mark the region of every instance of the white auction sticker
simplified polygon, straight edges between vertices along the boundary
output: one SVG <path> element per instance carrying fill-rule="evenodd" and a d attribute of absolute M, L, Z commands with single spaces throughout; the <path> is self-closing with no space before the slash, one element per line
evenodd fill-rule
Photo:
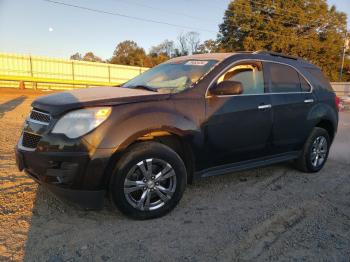
<path fill-rule="evenodd" d="M 187 62 L 186 61 L 185 65 L 200 66 L 203 66 L 207 64 L 208 62 L 208 61 L 192 60 Z"/>

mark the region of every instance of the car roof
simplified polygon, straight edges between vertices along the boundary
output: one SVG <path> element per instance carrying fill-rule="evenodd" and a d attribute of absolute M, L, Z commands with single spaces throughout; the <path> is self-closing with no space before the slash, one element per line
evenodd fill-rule
<path fill-rule="evenodd" d="M 221 61 L 235 54 L 236 53 L 207 53 L 203 54 L 197 54 L 185 56 L 176 57 L 169 60 L 167 62 L 171 63 L 175 62 L 179 62 L 187 60 L 216 60 Z"/>
<path fill-rule="evenodd" d="M 237 55 L 243 55 L 245 54 L 250 56 L 250 58 L 257 56 L 260 58 L 263 58 L 274 61 L 281 61 L 292 63 L 294 64 L 299 63 L 303 64 L 304 67 L 318 67 L 301 58 L 274 52 L 264 51 L 237 51 L 239 52 L 225 53 L 213 53 L 197 54 L 185 56 L 176 57 L 169 60 L 165 63 L 177 63 L 182 61 L 191 60 L 216 60 L 220 62 L 230 57 Z"/>

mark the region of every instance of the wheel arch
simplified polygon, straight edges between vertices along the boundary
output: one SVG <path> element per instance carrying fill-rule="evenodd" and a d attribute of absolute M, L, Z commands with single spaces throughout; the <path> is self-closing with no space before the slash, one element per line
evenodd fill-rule
<path fill-rule="evenodd" d="M 319 127 L 324 129 L 328 132 L 329 138 L 330 136 L 331 142 L 332 142 L 335 136 L 335 132 L 336 132 L 335 128 L 332 122 L 333 121 L 331 121 L 327 119 L 321 119 L 315 126 L 315 127 Z"/>
<path fill-rule="evenodd" d="M 105 172 L 104 185 L 108 186 L 111 176 L 114 170 L 115 165 L 120 159 L 123 155 L 125 151 L 131 146 L 137 143 L 141 143 L 147 141 L 152 141 L 160 143 L 167 146 L 176 152 L 184 162 L 186 168 L 187 174 L 187 183 L 192 184 L 194 179 L 195 163 L 195 158 L 191 144 L 186 140 L 184 134 L 180 130 L 172 129 L 154 129 L 150 130 L 145 130 L 138 132 L 125 141 L 115 152 L 111 157 Z"/>
<path fill-rule="evenodd" d="M 334 138 L 337 131 L 338 121 L 338 116 L 336 110 L 332 108 L 332 107 L 325 103 L 320 103 L 316 105 L 310 111 L 308 115 L 308 120 L 310 120 L 312 124 L 310 128 L 316 127 L 320 127 L 326 129 L 329 134 L 332 142 Z"/>

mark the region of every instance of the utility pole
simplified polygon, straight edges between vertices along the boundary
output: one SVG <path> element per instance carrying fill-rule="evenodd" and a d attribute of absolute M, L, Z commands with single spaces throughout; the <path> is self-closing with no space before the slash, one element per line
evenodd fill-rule
<path fill-rule="evenodd" d="M 343 71 L 345 59 L 346 52 L 349 47 L 349 42 L 348 33 L 346 33 L 345 38 L 344 46 L 343 49 L 342 58 L 342 62 L 340 72 L 340 77 L 339 81 L 342 81 Z"/>

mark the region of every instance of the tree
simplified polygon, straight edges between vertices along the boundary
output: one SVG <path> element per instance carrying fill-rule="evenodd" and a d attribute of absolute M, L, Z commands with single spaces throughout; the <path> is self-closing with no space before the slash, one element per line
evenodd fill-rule
<path fill-rule="evenodd" d="M 170 58 L 171 57 L 174 55 L 174 41 L 171 41 L 167 39 L 158 45 L 154 46 L 152 46 L 149 53 L 152 55 L 156 54 L 157 55 L 161 55 L 161 54 L 165 55 Z"/>
<path fill-rule="evenodd" d="M 266 0 L 262 2 L 258 2 L 254 0 L 233 0 L 229 5 L 225 13 L 223 22 L 220 26 L 220 30 L 218 38 L 220 43 L 220 47 L 227 51 L 250 50 L 269 50 L 294 55 L 305 58 L 321 67 L 331 80 L 337 80 L 339 75 L 340 65 L 340 56 L 344 41 L 346 30 L 346 14 L 338 12 L 334 6 L 328 7 L 326 0 Z"/>
<path fill-rule="evenodd" d="M 218 42 L 216 40 L 210 39 L 203 42 L 203 43 L 198 46 L 197 51 L 199 53 L 208 53 L 217 52 L 219 51 Z"/>
<path fill-rule="evenodd" d="M 170 58 L 164 53 L 156 54 L 152 53 L 154 54 L 150 54 L 147 56 L 148 60 L 147 62 L 149 65 L 147 66 L 151 67 L 155 66 L 168 60 Z"/>
<path fill-rule="evenodd" d="M 178 50 L 177 52 L 181 55 L 187 55 L 197 53 L 197 50 L 200 42 L 199 33 L 191 31 L 192 32 L 182 33 L 180 34 L 177 39 L 178 43 Z"/>
<path fill-rule="evenodd" d="M 78 52 L 77 52 L 69 57 L 71 58 L 69 59 L 74 60 L 80 60 L 78 61 L 82 60 L 82 55 Z"/>
<path fill-rule="evenodd" d="M 82 59 L 83 61 L 96 62 L 102 62 L 102 59 L 99 57 L 93 54 L 93 52 L 87 52 Z"/>
<path fill-rule="evenodd" d="M 190 32 L 188 32 L 186 36 L 187 36 L 187 40 L 188 44 L 187 43 L 188 49 L 188 53 L 191 54 L 197 53 L 198 48 L 200 43 L 200 37 L 199 33 L 192 31 Z"/>
<path fill-rule="evenodd" d="M 188 55 L 188 46 L 186 34 L 182 33 L 177 37 L 178 44 L 177 53 L 179 53 L 181 55 Z"/>
<path fill-rule="evenodd" d="M 148 57 L 147 57 L 144 49 L 138 46 L 136 42 L 130 40 L 126 40 L 118 44 L 114 51 L 113 56 L 110 60 L 109 62 L 113 64 L 118 64 L 136 66 L 152 66 L 152 63 L 150 62 Z"/>

